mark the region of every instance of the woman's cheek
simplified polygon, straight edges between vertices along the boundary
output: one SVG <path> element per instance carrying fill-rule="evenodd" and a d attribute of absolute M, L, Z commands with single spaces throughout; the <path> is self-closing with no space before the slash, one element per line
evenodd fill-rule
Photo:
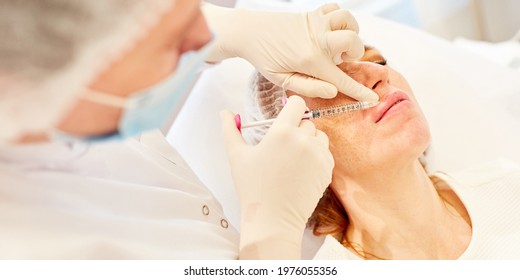
<path fill-rule="evenodd" d="M 399 89 L 400 89 L 408 94 L 414 99 L 415 99 L 415 97 L 411 88 L 411 87 L 406 79 L 400 73 L 396 71 L 391 68 L 389 68 L 389 81 L 390 85 L 391 85 Z"/>
<path fill-rule="evenodd" d="M 355 134 L 353 130 L 354 127 L 350 126 L 345 118 L 340 116 L 326 118 L 322 119 L 318 119 L 314 121 L 316 128 L 324 132 L 328 136 L 329 140 L 329 146 L 333 155 L 337 152 L 340 152 L 344 150 L 348 150 L 352 144 L 353 139 L 355 138 Z"/>

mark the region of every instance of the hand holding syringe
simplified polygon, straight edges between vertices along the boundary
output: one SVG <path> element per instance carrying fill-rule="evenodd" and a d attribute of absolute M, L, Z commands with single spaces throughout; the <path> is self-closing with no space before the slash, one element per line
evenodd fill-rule
<path fill-rule="evenodd" d="M 311 110 L 307 112 L 302 116 L 302 120 L 305 119 L 313 119 L 333 116 L 341 114 L 346 113 L 363 110 L 373 107 L 379 104 L 379 102 L 360 101 L 360 102 L 351 103 L 342 105 L 337 105 L 316 109 Z M 276 119 L 275 118 L 247 123 L 242 125 L 240 116 L 238 113 L 235 117 L 235 122 L 238 129 L 240 130 L 244 128 L 247 128 L 272 124 Z"/>

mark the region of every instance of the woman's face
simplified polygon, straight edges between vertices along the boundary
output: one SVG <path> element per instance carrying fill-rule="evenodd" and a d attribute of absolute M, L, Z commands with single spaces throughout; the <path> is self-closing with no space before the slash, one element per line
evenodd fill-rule
<path fill-rule="evenodd" d="M 341 172 L 348 176 L 356 176 L 362 174 L 372 174 L 385 169 L 398 167 L 416 161 L 429 145 L 430 139 L 430 134 L 427 122 L 417 102 L 409 85 L 402 75 L 386 65 L 386 61 L 379 51 L 367 46 L 364 57 L 360 61 L 344 63 L 338 66 L 353 79 L 376 92 L 380 98 L 380 104 L 370 109 L 314 120 L 316 127 L 326 133 L 330 140 L 330 148 L 335 160 L 335 173 Z M 309 109 L 319 108 L 356 102 L 357 101 L 343 94 L 338 94 L 334 99 L 304 98 Z"/>

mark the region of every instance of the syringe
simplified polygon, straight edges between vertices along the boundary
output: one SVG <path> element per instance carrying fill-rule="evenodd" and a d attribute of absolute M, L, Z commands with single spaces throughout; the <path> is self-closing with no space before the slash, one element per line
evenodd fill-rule
<path fill-rule="evenodd" d="M 373 107 L 379 104 L 379 102 L 363 101 L 358 102 L 340 105 L 336 105 L 328 107 L 313 109 L 307 112 L 302 116 L 302 120 L 305 119 L 314 119 L 333 116 L 341 114 L 346 113 L 363 110 Z M 276 119 L 275 118 L 247 123 L 242 125 L 240 117 L 237 113 L 235 116 L 236 127 L 240 130 L 244 128 L 247 128 L 272 124 Z"/>

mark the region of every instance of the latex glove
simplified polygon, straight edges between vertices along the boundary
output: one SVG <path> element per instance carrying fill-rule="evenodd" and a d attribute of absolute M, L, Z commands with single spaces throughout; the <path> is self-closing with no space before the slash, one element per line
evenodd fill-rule
<path fill-rule="evenodd" d="M 358 100 L 375 101 L 379 99 L 377 94 L 352 79 L 336 66 L 343 61 L 355 60 L 361 58 L 364 53 L 364 46 L 358 35 L 358 25 L 355 19 L 348 11 L 340 9 L 338 5 L 332 4 L 325 5 L 315 11 L 304 13 L 271 12 L 251 10 L 224 8 L 209 4 L 204 4 L 202 8 L 211 28 L 216 34 L 216 47 L 206 61 L 215 62 L 231 57 L 241 57 L 247 60 L 257 68 L 268 80 L 281 87 L 309 97 L 333 98 L 339 91 Z"/>
<path fill-rule="evenodd" d="M 328 137 L 321 131 L 316 129 L 312 122 L 301 119 L 306 109 L 303 99 L 297 96 L 291 96 L 287 103 L 261 142 L 254 146 L 248 145 L 236 127 L 233 114 L 227 110 L 222 112 L 223 127 L 233 179 L 239 196 L 241 208 L 241 227 L 240 257 L 250 259 L 297 259 L 301 257 L 301 242 L 307 221 L 331 181 L 334 162 L 328 147 Z"/>

